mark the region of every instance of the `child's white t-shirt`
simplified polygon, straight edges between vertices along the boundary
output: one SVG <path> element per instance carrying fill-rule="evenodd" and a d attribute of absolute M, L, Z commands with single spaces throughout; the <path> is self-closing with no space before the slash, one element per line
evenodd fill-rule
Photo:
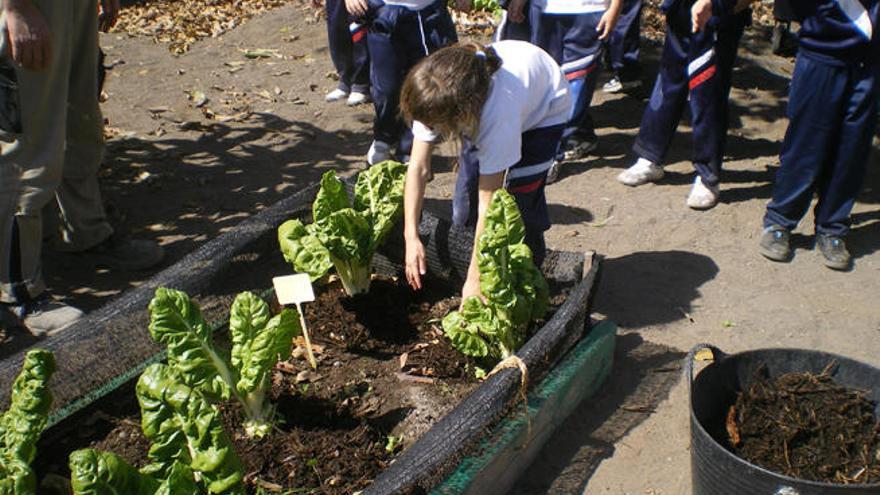
<path fill-rule="evenodd" d="M 573 15 L 604 12 L 610 5 L 610 0 L 532 0 L 536 7 L 540 8 L 541 12 L 545 14 L 568 15 Z"/>
<path fill-rule="evenodd" d="M 481 114 L 479 133 L 474 141 L 481 175 L 490 175 L 502 172 L 521 160 L 522 133 L 535 129 L 563 124 L 567 122 L 570 116 L 572 104 L 569 86 L 558 64 L 543 50 L 527 42 L 512 40 L 504 40 L 491 45 L 502 60 L 501 68 L 493 75 L 487 99 Z M 413 133 L 415 138 L 425 142 L 433 142 L 437 137 L 430 129 L 416 120 L 413 124 Z"/>

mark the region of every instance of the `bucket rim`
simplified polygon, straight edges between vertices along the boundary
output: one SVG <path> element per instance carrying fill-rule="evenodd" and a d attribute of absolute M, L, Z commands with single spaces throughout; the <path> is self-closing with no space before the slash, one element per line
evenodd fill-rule
<path fill-rule="evenodd" d="M 706 344 L 698 344 L 688 353 L 685 369 L 688 391 L 688 403 L 692 429 L 691 443 L 693 443 L 693 429 L 695 425 L 700 434 L 711 441 L 711 447 L 721 451 L 722 455 L 736 463 L 763 474 L 804 487 L 823 489 L 839 489 L 843 488 L 864 489 L 875 489 L 880 488 L 880 482 L 867 484 L 863 483 L 854 483 L 848 484 L 823 482 L 793 477 L 770 470 L 746 460 L 732 452 L 719 443 L 704 427 L 695 414 L 693 404 L 692 382 L 700 373 L 719 362 L 769 351 L 774 352 L 800 352 L 831 357 L 840 361 L 846 361 L 864 366 L 876 367 L 858 360 L 830 352 L 788 347 L 776 347 L 753 349 L 732 354 L 726 354 L 719 351 L 716 347 Z M 708 349 L 713 352 L 714 359 L 694 376 L 693 367 L 696 352 L 702 349 Z M 874 400 L 880 404 L 880 397 Z M 880 420 L 875 413 L 875 419 Z M 721 355 L 714 355 L 717 351 Z"/>

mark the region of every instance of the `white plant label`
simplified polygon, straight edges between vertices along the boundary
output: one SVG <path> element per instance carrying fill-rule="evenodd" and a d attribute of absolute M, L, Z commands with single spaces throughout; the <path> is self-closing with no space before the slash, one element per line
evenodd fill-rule
<path fill-rule="evenodd" d="M 277 277 L 273 278 L 273 283 L 278 301 L 282 305 L 298 305 L 305 302 L 310 302 L 315 300 L 314 290 L 309 276 L 306 274 L 295 274 L 293 275 Z"/>

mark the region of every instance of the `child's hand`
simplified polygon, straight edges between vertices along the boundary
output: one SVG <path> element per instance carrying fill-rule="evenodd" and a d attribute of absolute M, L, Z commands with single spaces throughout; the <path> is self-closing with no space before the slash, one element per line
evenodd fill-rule
<path fill-rule="evenodd" d="M 508 19 L 515 23 L 523 23 L 525 20 L 525 15 L 524 11 L 525 5 L 527 0 L 511 0 L 508 6 L 507 11 Z"/>
<path fill-rule="evenodd" d="M 421 277 L 426 274 L 427 270 L 425 253 L 423 243 L 418 239 L 407 239 L 405 243 L 406 248 L 405 259 L 405 273 L 408 284 L 415 290 L 419 290 L 423 287 Z"/>
<path fill-rule="evenodd" d="M 481 292 L 479 279 L 473 280 L 472 281 L 472 277 L 468 277 L 462 289 L 461 300 L 462 305 L 466 299 L 470 297 L 482 297 Z"/>
<path fill-rule="evenodd" d="M 362 17 L 366 15 L 368 9 L 368 5 L 367 0 L 345 0 L 346 10 L 352 15 L 356 17 Z"/>
<path fill-rule="evenodd" d="M 691 9 L 692 17 L 692 32 L 697 33 L 703 29 L 713 15 L 712 0 L 697 0 Z"/>
<path fill-rule="evenodd" d="M 618 14 L 619 12 L 612 9 L 607 9 L 601 18 L 595 30 L 600 33 L 599 40 L 606 40 L 612 33 L 617 22 Z"/>

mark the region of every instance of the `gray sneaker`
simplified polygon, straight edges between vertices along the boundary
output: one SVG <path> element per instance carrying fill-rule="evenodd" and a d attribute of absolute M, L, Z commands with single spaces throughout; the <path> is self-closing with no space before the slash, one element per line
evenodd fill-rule
<path fill-rule="evenodd" d="M 77 253 L 77 256 L 85 259 L 98 266 L 115 270 L 128 271 L 136 271 L 149 269 L 159 264 L 164 257 L 164 249 L 154 241 L 125 239 L 113 236 L 93 248 Z"/>
<path fill-rule="evenodd" d="M 844 271 L 850 269 L 851 265 L 851 256 L 846 247 L 845 241 L 841 237 L 830 235 L 816 234 L 816 245 L 823 257 L 823 261 L 826 267 L 836 270 Z"/>
<path fill-rule="evenodd" d="M 773 261 L 784 262 L 789 260 L 791 256 L 790 231 L 778 225 L 772 225 L 765 228 L 760 239 L 760 253 L 765 257 Z"/>
<path fill-rule="evenodd" d="M 57 333 L 66 328 L 84 316 L 83 312 L 78 309 L 56 300 L 44 292 L 44 294 L 32 300 L 20 305 L 4 305 L 6 310 L 11 313 L 17 318 L 19 325 L 36 337 L 43 337 Z"/>

